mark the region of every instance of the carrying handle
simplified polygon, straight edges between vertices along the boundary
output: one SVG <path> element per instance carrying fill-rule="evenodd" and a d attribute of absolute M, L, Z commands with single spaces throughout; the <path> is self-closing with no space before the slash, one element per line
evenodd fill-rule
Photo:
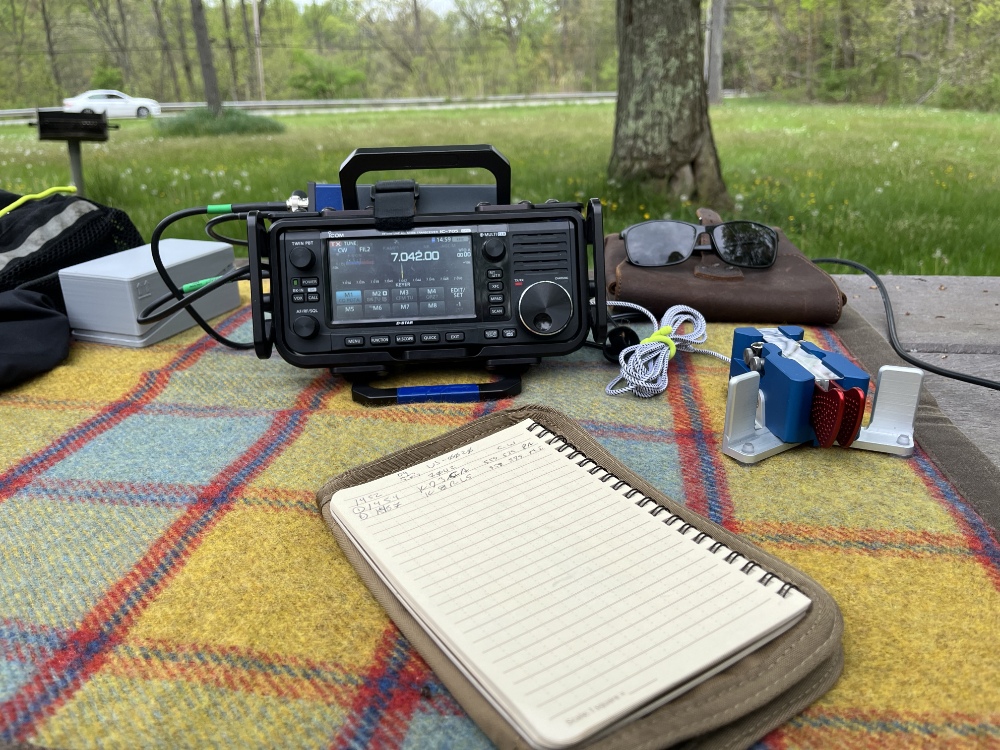
<path fill-rule="evenodd" d="M 497 149 L 487 144 L 470 145 L 363 148 L 355 149 L 341 165 L 339 174 L 344 210 L 358 210 L 357 183 L 359 177 L 370 171 L 421 169 L 481 168 L 490 171 L 496 180 L 497 205 L 509 205 L 511 198 L 511 171 L 509 162 Z"/>

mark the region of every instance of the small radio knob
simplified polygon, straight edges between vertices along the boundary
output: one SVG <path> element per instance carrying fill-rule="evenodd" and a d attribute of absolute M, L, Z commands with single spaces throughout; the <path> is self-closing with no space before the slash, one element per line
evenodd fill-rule
<path fill-rule="evenodd" d="M 572 299 L 565 288 L 553 281 L 539 281 L 527 287 L 521 295 L 518 307 L 520 320 L 529 331 L 542 336 L 554 335 L 566 327 L 573 315 L 573 306 Z"/>
<path fill-rule="evenodd" d="M 483 245 L 483 253 L 487 260 L 494 262 L 500 261 L 505 256 L 505 246 L 503 241 L 497 238 L 490 238 Z"/>
<path fill-rule="evenodd" d="M 304 270 L 310 267 L 314 261 L 314 254 L 309 248 L 302 246 L 297 246 L 292 248 L 289 254 L 289 260 L 292 265 L 300 270 Z"/>
<path fill-rule="evenodd" d="M 302 338 L 307 339 L 314 337 L 317 333 L 319 329 L 318 321 L 312 316 L 300 316 L 295 319 L 292 324 L 292 329 L 296 335 Z"/>

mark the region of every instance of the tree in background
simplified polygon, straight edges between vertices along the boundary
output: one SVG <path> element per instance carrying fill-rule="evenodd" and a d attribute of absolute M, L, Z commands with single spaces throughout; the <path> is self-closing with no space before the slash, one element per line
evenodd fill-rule
<path fill-rule="evenodd" d="M 217 78 L 204 8 L 202 0 L 191 0 L 192 24 L 194 29 L 198 54 L 201 68 L 205 97 L 209 110 L 218 117 L 222 112 L 222 101 L 219 91 Z"/>
<path fill-rule="evenodd" d="M 609 176 L 623 182 L 643 182 L 648 187 L 665 190 L 683 200 L 696 198 L 701 203 L 718 209 L 732 206 L 723 180 L 709 121 L 703 66 L 701 20 L 698 5 L 688 0 L 618 0 L 618 95 Z"/>

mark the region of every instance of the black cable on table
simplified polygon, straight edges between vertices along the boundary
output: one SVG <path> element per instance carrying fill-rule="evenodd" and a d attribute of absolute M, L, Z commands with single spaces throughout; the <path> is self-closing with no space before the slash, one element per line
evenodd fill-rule
<path fill-rule="evenodd" d="M 897 337 L 894 316 L 888 293 L 879 276 L 869 268 L 857 262 L 838 258 L 819 258 L 811 260 L 816 263 L 838 264 L 854 268 L 861 271 L 867 275 L 875 282 L 882 297 L 885 309 L 890 344 L 900 358 L 920 368 L 939 375 L 986 388 L 1000 391 L 1000 383 L 975 376 L 953 371 L 930 364 L 917 359 L 903 349 Z"/>

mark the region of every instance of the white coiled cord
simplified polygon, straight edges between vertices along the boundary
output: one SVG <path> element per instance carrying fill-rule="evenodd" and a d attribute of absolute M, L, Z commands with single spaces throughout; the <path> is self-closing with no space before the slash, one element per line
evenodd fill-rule
<path fill-rule="evenodd" d="M 667 370 L 670 358 L 678 351 L 707 354 L 729 363 L 731 358 L 713 351 L 695 348 L 694 344 L 703 344 L 707 339 L 707 324 L 703 315 L 692 308 L 684 305 L 676 305 L 668 309 L 659 323 L 652 313 L 638 304 L 610 300 L 607 307 L 627 307 L 643 313 L 648 317 L 654 327 L 654 334 L 637 344 L 626 348 L 619 354 L 620 374 L 605 387 L 607 395 L 617 395 L 630 392 L 641 398 L 651 398 L 666 390 L 668 383 Z M 684 323 L 692 324 L 692 330 L 684 334 L 677 333 Z M 626 385 L 615 388 L 623 380 Z"/>

